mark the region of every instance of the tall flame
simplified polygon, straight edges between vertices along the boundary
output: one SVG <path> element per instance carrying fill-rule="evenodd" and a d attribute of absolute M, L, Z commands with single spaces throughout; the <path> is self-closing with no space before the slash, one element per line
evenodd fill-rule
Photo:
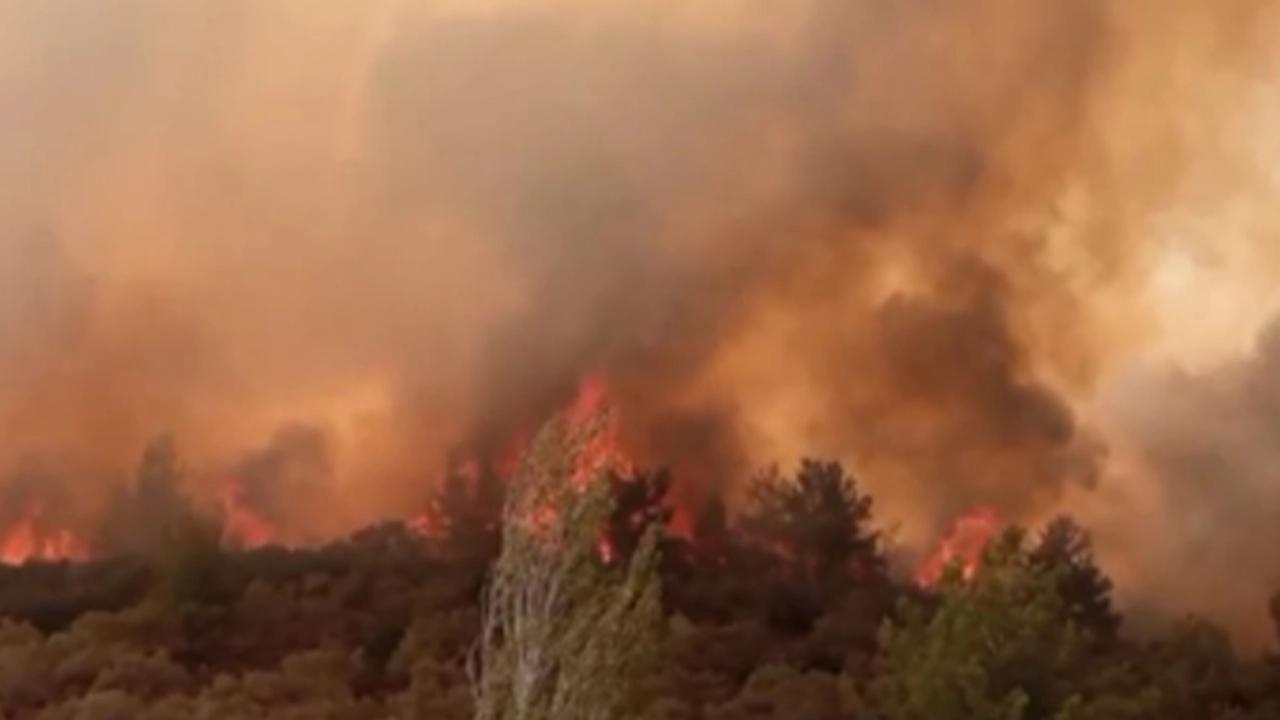
<path fill-rule="evenodd" d="M 917 569 L 915 580 L 921 587 L 932 588 L 941 580 L 946 570 L 953 565 L 959 565 L 963 577 L 967 580 L 972 579 L 978 568 L 982 555 L 990 541 L 1001 529 L 1003 522 L 999 514 L 990 507 L 980 506 L 963 515 L 956 520 L 950 533 Z"/>

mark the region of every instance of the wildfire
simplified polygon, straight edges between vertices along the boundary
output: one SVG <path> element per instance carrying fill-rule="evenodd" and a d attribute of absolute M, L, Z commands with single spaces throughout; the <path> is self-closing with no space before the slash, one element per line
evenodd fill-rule
<path fill-rule="evenodd" d="M 610 394 L 608 383 L 603 376 L 590 374 L 581 379 L 573 399 L 563 407 L 561 415 L 569 434 L 585 436 L 589 441 L 580 450 L 573 476 L 574 485 L 582 489 L 603 470 L 610 469 L 626 474 L 633 466 L 620 444 L 620 429 L 615 413 L 609 412 Z M 515 478 L 529 446 L 531 434 L 527 429 L 520 429 L 502 444 L 500 451 L 486 463 L 475 457 L 468 457 L 459 462 L 451 472 L 473 484 L 478 483 L 483 468 L 486 464 L 496 473 L 499 481 L 504 484 Z M 405 524 L 425 537 L 437 537 L 443 530 L 438 508 L 433 507 L 408 519 Z M 557 520 L 557 509 L 546 507 L 538 510 L 528 521 L 533 527 L 550 527 Z M 611 558 L 613 552 L 602 539 L 601 557 Z M 593 422 L 604 422 L 604 427 L 590 427 Z"/>
<path fill-rule="evenodd" d="M 938 547 L 917 569 L 915 580 L 921 587 L 932 588 L 939 582 L 947 568 L 954 564 L 958 564 L 965 579 L 972 579 L 977 569 L 984 551 L 991 540 L 1001 529 L 1003 522 L 998 513 L 989 507 L 979 507 L 957 518 L 951 531 Z"/>
<path fill-rule="evenodd" d="M 238 482 L 233 481 L 226 484 L 220 497 L 223 516 L 223 543 L 248 548 L 255 548 L 277 542 L 277 533 L 270 523 L 243 503 L 243 490 Z"/>
<path fill-rule="evenodd" d="M 582 488 L 604 469 L 612 469 L 626 475 L 633 468 L 629 457 L 621 448 L 618 418 L 615 412 L 606 412 L 609 407 L 609 392 L 607 383 L 601 376 L 587 376 L 580 383 L 576 398 L 566 411 L 565 416 L 571 433 L 586 432 L 591 440 L 582 450 L 574 476 L 575 483 Z M 593 432 L 585 425 L 596 420 L 607 424 Z"/>
<path fill-rule="evenodd" d="M 86 560 L 90 554 L 87 545 L 70 530 L 64 529 L 53 531 L 42 530 L 39 525 L 37 513 L 25 517 L 11 527 L 0 539 L 0 563 L 11 565 L 19 565 L 31 561 L 49 561 Z"/>

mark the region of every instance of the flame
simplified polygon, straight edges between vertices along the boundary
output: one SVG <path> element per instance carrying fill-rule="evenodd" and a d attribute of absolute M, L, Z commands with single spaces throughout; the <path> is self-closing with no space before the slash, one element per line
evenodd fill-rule
<path fill-rule="evenodd" d="M 88 545 L 69 529 L 48 530 L 41 527 L 40 519 L 42 512 L 38 509 L 30 511 L 0 537 L 0 563 L 11 565 L 20 565 L 30 561 L 77 561 L 89 559 L 90 553 Z"/>
<path fill-rule="evenodd" d="M 584 433 L 591 439 L 582 450 L 574 476 L 574 483 L 582 489 L 604 470 L 613 470 L 625 476 L 633 470 L 633 464 L 621 445 L 618 413 L 611 407 L 609 387 L 604 378 L 598 375 L 588 375 L 580 381 L 577 395 L 564 414 L 570 434 Z M 603 421 L 606 426 L 594 429 L 587 427 L 590 422 Z"/>
<path fill-rule="evenodd" d="M 269 522 L 246 505 L 243 500 L 243 488 L 238 482 L 233 481 L 226 484 L 220 497 L 223 514 L 223 543 L 244 548 L 255 548 L 278 543 L 278 534 Z"/>
<path fill-rule="evenodd" d="M 585 374 L 580 380 L 573 398 L 563 406 L 559 416 L 566 434 L 579 443 L 571 476 L 571 488 L 581 493 L 607 473 L 616 478 L 634 478 L 636 466 L 623 444 L 619 413 L 612 402 L 609 381 L 601 374 Z M 505 484 L 516 480 L 530 443 L 528 429 L 519 429 L 498 446 L 499 450 L 489 458 L 471 456 L 458 461 L 452 471 L 455 476 L 477 483 L 484 468 L 490 468 L 499 482 Z M 554 530 L 561 517 L 561 509 L 548 502 L 527 509 L 519 523 L 535 536 L 548 539 L 555 536 Z M 405 525 L 421 536 L 438 539 L 447 533 L 448 520 L 436 501 L 423 511 L 406 519 Z M 601 527 L 596 542 L 598 558 L 606 565 L 621 561 L 623 553 L 615 545 L 608 527 Z M 673 508 L 672 533 L 692 539 L 695 519 L 689 508 L 677 503 Z"/>
<path fill-rule="evenodd" d="M 576 395 L 561 414 L 569 437 L 585 437 L 587 441 L 580 449 L 572 473 L 571 482 L 575 491 L 582 492 L 605 471 L 612 470 L 621 474 L 629 472 L 631 465 L 629 458 L 621 449 L 617 414 L 610 407 L 608 383 L 600 375 L 586 375 L 580 381 Z M 559 518 L 560 508 L 545 505 L 531 509 L 530 514 L 524 521 L 537 534 L 543 534 L 555 525 Z M 602 528 L 598 543 L 598 554 L 605 563 L 613 562 L 617 554 Z M 595 422 L 604 422 L 603 427 L 591 427 Z"/>
<path fill-rule="evenodd" d="M 571 401 L 565 405 L 561 413 L 568 435 L 588 437 L 589 441 L 582 447 L 572 476 L 575 487 L 582 490 L 604 470 L 613 470 L 621 474 L 629 473 L 633 466 L 627 454 L 621 449 L 619 420 L 611 405 L 609 384 L 601 374 L 588 374 L 583 376 Z M 522 427 L 505 441 L 490 463 L 500 482 L 507 483 L 516 477 L 529 446 L 531 433 Z M 445 524 L 438 507 L 430 507 L 405 521 L 408 527 L 424 537 L 438 537 L 443 533 Z M 453 469 L 454 473 L 473 482 L 477 482 L 485 463 L 475 456 L 462 459 Z M 552 527 L 558 518 L 558 509 L 545 506 L 534 511 L 526 521 L 529 526 L 539 529 Z M 613 549 L 606 547 L 607 541 L 602 538 L 601 557 L 607 559 L 614 556 Z M 605 422 L 604 427 L 590 427 L 593 422 Z"/>
<path fill-rule="evenodd" d="M 951 531 L 938 547 L 917 569 L 915 580 L 921 587 L 932 588 L 940 581 L 948 567 L 957 563 L 965 580 L 971 580 L 979 565 L 984 550 L 1003 525 L 1000 515 L 990 507 L 980 506 L 959 517 L 954 524 Z"/>
<path fill-rule="evenodd" d="M 585 490 L 588 484 L 598 479 L 602 472 L 611 471 L 625 478 L 633 474 L 635 466 L 628 453 L 623 449 L 620 437 L 621 429 L 618 414 L 610 401 L 609 385 L 602 375 L 587 375 L 580 381 L 577 396 L 564 414 L 571 434 L 583 432 L 591 439 L 583 448 L 573 475 L 573 481 L 578 490 Z M 610 565 L 618 561 L 621 554 L 610 537 L 607 528 L 601 528 L 597 541 L 597 554 L 602 563 Z M 588 423 L 602 421 L 606 424 L 601 428 L 588 428 Z"/>

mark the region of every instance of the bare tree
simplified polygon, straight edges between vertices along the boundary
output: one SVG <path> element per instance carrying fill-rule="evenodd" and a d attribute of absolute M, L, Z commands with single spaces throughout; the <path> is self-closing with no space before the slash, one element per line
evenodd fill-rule
<path fill-rule="evenodd" d="M 604 543 L 604 527 L 614 502 L 597 454 L 609 418 L 603 414 L 581 424 L 562 418 L 551 421 L 539 433 L 512 485 L 504 508 L 502 546 L 485 597 L 482 633 L 471 666 L 477 720 L 614 720 L 628 716 L 640 667 L 650 658 L 655 626 L 660 617 L 659 583 L 657 570 L 659 526 L 650 527 L 630 557 L 614 557 Z"/>

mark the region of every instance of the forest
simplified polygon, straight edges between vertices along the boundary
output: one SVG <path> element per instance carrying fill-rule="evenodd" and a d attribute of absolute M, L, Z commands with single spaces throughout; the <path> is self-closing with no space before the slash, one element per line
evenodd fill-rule
<path fill-rule="evenodd" d="M 1157 634 L 1129 632 L 1111 597 L 1111 582 L 1094 561 L 1087 531 L 1065 516 L 1041 528 L 1009 527 L 992 540 L 972 567 L 954 563 L 930 584 L 904 576 L 888 562 L 871 499 L 840 463 L 807 460 L 792 474 L 769 470 L 752 479 L 739 511 L 712 502 L 689 534 L 668 531 L 670 474 L 596 467 L 583 483 L 583 442 L 552 424 L 542 433 L 507 490 L 491 471 L 443 482 L 436 500 L 443 531 L 430 537 L 399 522 L 374 526 L 322 547 L 236 549 L 221 542 L 216 523 L 183 507 L 180 463 L 169 444 L 152 448 L 137 469 L 133 522 L 150 513 L 136 552 L 79 563 L 35 563 L 0 569 L 0 706 L 6 719 L 126 720 L 294 718 L 480 720 L 550 719 L 737 720 L 1183 719 L 1232 720 L 1280 718 L 1280 664 L 1274 655 L 1244 655 L 1212 621 L 1186 617 Z"/>

